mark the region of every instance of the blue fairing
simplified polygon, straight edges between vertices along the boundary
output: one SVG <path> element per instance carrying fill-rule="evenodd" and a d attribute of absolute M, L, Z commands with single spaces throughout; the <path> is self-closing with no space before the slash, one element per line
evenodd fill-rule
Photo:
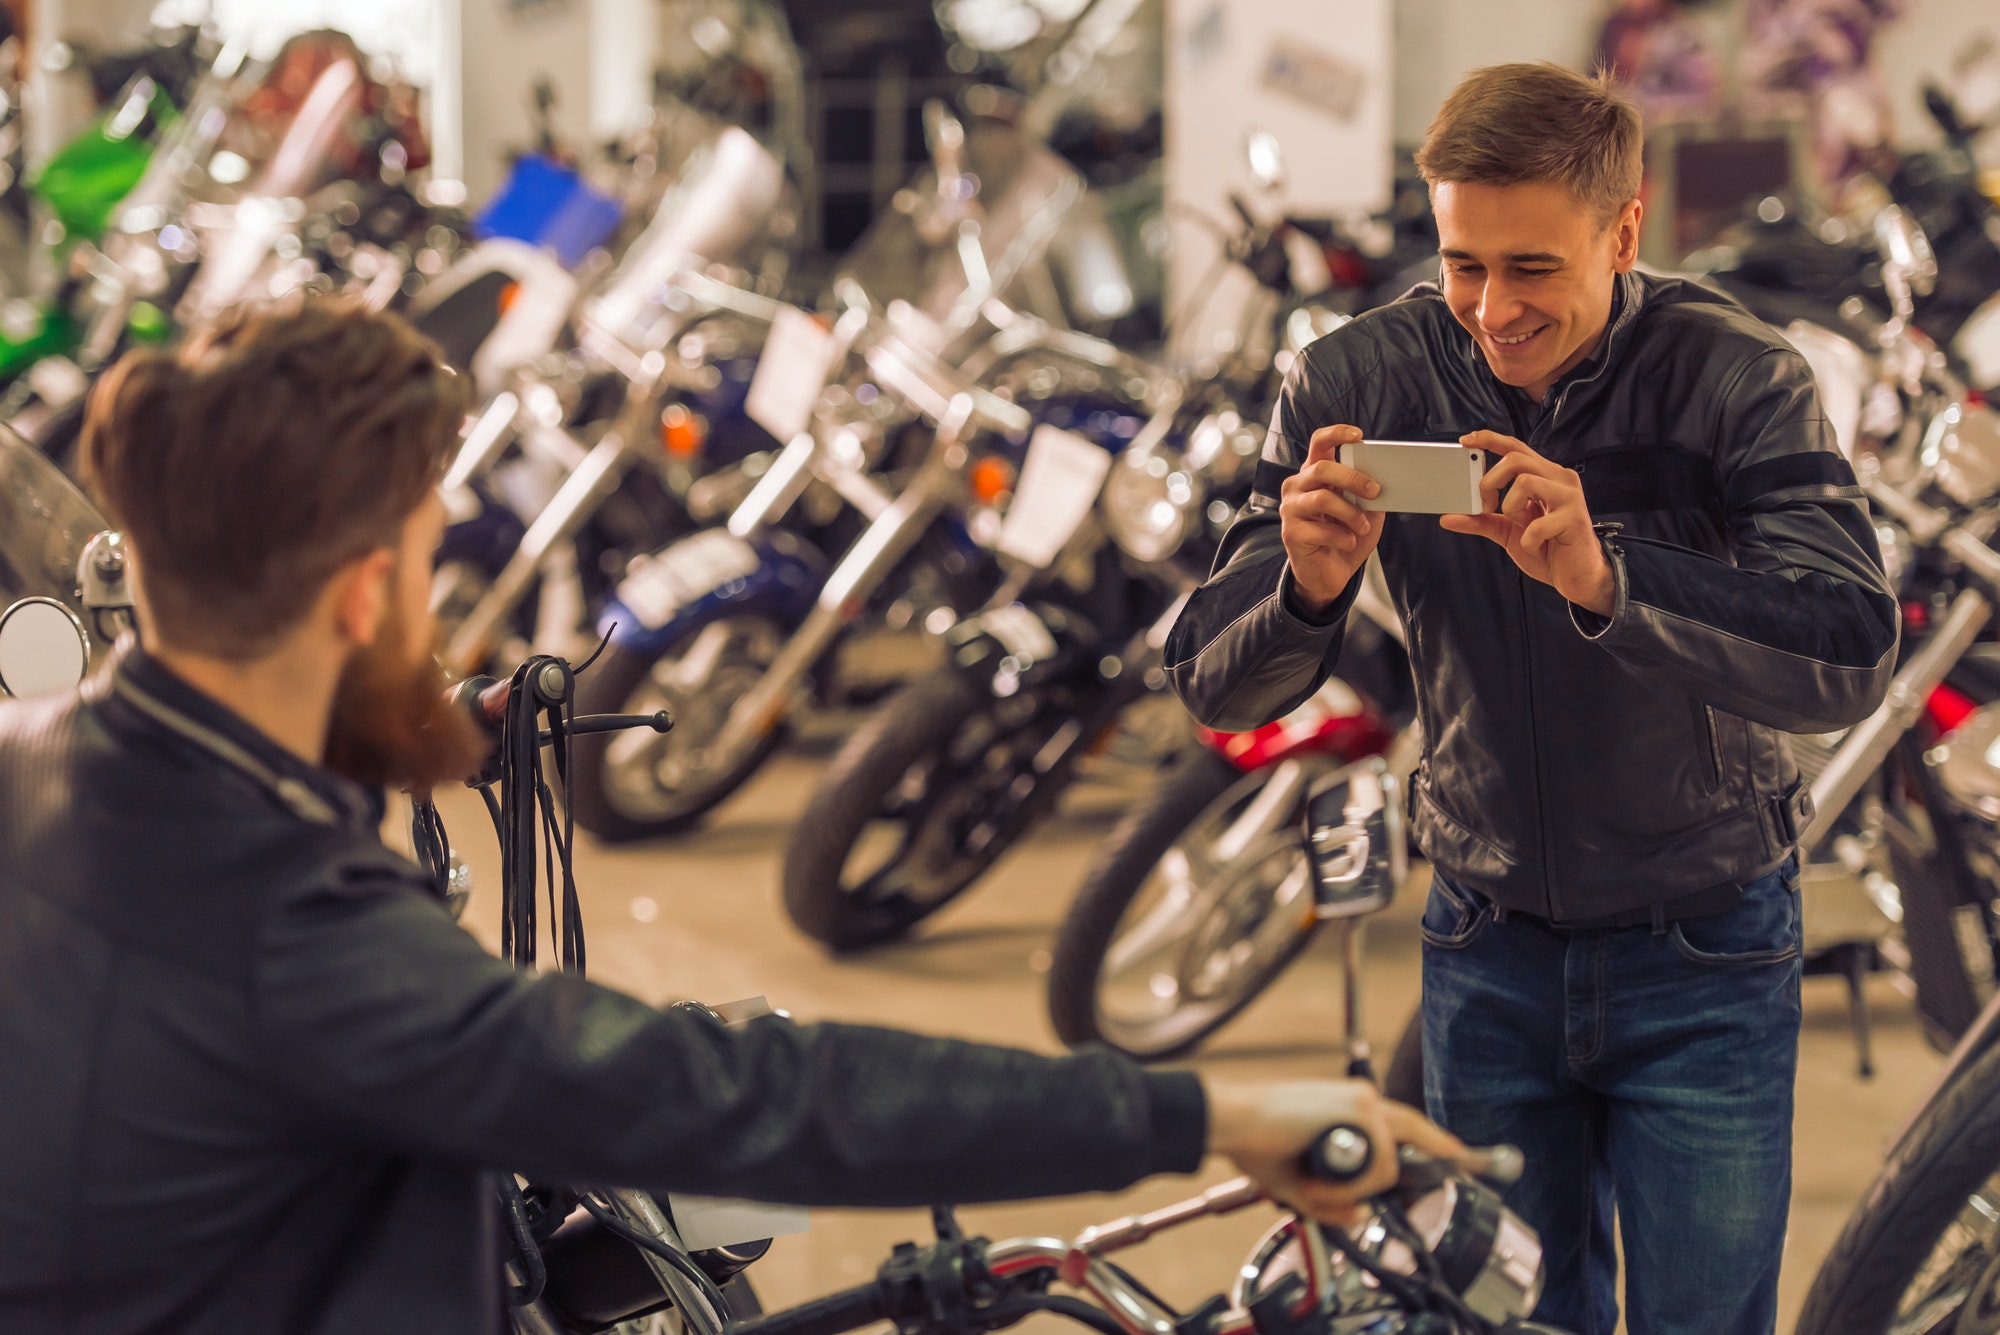
<path fill-rule="evenodd" d="M 797 627 L 811 610 L 826 577 L 826 562 L 810 545 L 781 530 L 750 543 L 758 559 L 757 568 L 746 575 L 731 578 L 680 607 L 663 623 L 651 626 L 615 593 L 607 600 L 596 622 L 599 635 L 608 635 L 613 646 L 650 658 L 664 653 L 674 645 L 717 618 L 755 612 L 767 616 L 787 630 Z M 670 556 L 674 548 L 669 547 L 660 556 Z"/>

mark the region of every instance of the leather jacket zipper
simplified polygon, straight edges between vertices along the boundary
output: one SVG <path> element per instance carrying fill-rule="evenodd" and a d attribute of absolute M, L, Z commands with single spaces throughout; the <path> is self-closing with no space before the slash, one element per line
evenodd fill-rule
<path fill-rule="evenodd" d="M 1709 794 L 1715 794 L 1721 786 L 1720 749 L 1716 717 L 1713 708 L 1698 701 L 1691 701 L 1696 729 L 1697 748 L 1702 764 L 1703 775 Z"/>

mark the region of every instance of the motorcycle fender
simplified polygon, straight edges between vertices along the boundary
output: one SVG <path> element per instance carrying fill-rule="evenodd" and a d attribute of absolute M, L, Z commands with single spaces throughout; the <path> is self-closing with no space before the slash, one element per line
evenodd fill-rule
<path fill-rule="evenodd" d="M 680 640 L 690 628 L 724 613 L 760 610 L 790 629 L 808 614 L 824 581 L 824 564 L 806 543 L 782 532 L 754 541 L 738 538 L 721 528 L 696 533 L 636 562 L 598 616 L 597 629 L 619 648 L 652 656 Z"/>
<path fill-rule="evenodd" d="M 965 619 L 947 632 L 948 663 L 953 670 L 991 690 L 997 696 L 1012 695 L 1022 684 L 1046 681 L 1078 661 L 1088 661 L 1088 632 L 1050 608 L 1047 612 L 1014 602 Z"/>

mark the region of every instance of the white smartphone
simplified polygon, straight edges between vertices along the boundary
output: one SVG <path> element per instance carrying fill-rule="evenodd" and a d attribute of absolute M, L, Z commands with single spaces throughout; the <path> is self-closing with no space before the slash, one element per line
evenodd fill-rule
<path fill-rule="evenodd" d="M 1387 441 L 1364 441 L 1338 447 L 1336 460 L 1372 478 L 1380 487 L 1380 494 L 1371 500 L 1348 494 L 1348 498 L 1363 510 L 1429 514 L 1479 514 L 1486 508 L 1479 488 L 1488 464 L 1487 452 L 1451 444 Z"/>

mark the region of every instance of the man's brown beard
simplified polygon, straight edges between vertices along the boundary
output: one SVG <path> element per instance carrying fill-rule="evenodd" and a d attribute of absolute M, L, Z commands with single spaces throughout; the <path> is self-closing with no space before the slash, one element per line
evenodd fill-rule
<path fill-rule="evenodd" d="M 407 626 L 398 614 L 374 641 L 351 657 L 337 685 L 324 762 L 327 768 L 363 785 L 409 790 L 422 796 L 441 783 L 461 781 L 477 773 L 491 743 L 469 716 L 446 700 L 446 678 L 430 654 L 412 648 Z"/>

